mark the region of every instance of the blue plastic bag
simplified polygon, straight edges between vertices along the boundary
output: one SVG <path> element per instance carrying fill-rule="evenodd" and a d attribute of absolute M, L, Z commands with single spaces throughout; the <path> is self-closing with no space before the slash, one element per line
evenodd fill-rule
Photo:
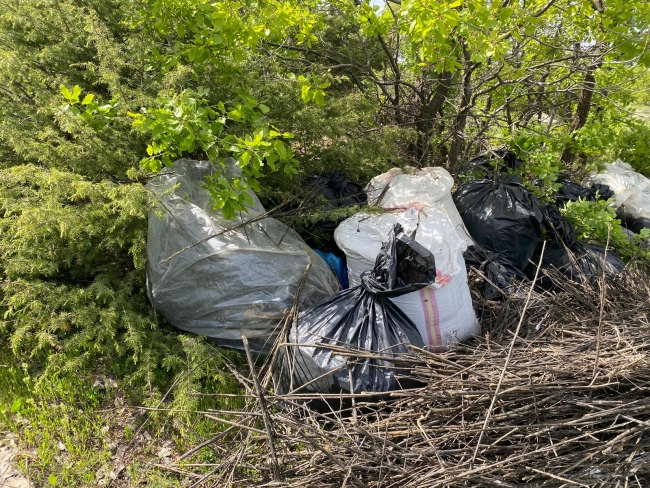
<path fill-rule="evenodd" d="M 343 258 L 337 256 L 332 253 L 326 253 L 322 251 L 314 249 L 314 251 L 323 258 L 337 277 L 341 285 L 342 289 L 349 289 L 348 272 L 347 267 L 345 262 Z"/>

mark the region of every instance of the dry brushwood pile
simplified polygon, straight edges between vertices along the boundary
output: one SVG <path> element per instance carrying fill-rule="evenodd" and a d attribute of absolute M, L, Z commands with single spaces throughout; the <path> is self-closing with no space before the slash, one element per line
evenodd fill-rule
<path fill-rule="evenodd" d="M 228 428 L 188 453 L 185 458 L 199 449 L 213 449 L 220 463 L 196 468 L 180 462 L 172 468 L 191 474 L 195 486 L 377 487 L 518 486 L 526 482 L 535 486 L 624 487 L 650 487 L 650 279 L 639 270 L 628 270 L 615 282 L 584 286 L 560 280 L 563 292 L 538 294 L 525 285 L 506 301 L 485 301 L 477 292 L 473 298 L 483 325 L 483 338 L 443 353 L 416 352 L 401 361 L 425 387 L 392 393 L 381 401 L 368 402 L 364 395 L 346 396 L 346 408 L 323 414 L 306 408 L 305 401 L 316 397 L 297 394 L 279 397 L 272 392 L 273 355 L 257 367 L 248 356 L 252 374 L 238 376 L 249 398 L 247 409 L 240 412 L 211 412 L 206 415 Z M 350 362 L 361 354 L 350 352 Z M 331 395 L 330 405 L 341 397 Z"/>

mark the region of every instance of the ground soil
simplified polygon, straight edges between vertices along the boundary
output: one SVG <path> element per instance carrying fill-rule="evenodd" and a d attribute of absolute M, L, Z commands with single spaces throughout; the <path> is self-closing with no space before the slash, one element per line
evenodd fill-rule
<path fill-rule="evenodd" d="M 17 451 L 13 437 L 11 435 L 0 432 L 0 488 L 31 488 L 32 486 L 28 479 L 23 476 L 15 467 L 12 463 Z"/>

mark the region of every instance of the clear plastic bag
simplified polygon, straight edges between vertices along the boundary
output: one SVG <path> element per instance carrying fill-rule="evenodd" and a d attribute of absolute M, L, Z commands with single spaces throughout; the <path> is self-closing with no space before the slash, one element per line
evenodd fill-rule
<path fill-rule="evenodd" d="M 260 218 L 266 211 L 251 190 L 254 206 L 234 220 L 226 220 L 220 211 L 213 209 L 208 192 L 203 187 L 207 175 L 213 174 L 214 168 L 209 161 L 178 160 L 173 169 L 155 178 L 147 186 L 159 199 L 164 212 L 162 218 L 154 213 L 150 214 L 147 247 L 148 266 L 147 281 L 149 297 L 156 310 L 169 322 L 178 328 L 213 338 L 218 344 L 241 348 L 241 335 L 247 336 L 253 349 L 258 351 L 271 346 L 274 331 L 292 305 L 301 278 L 310 262 L 312 267 L 300 298 L 302 308 L 312 307 L 339 289 L 338 280 L 323 259 L 307 246 L 299 235 L 282 223 L 272 218 Z M 227 168 L 232 177 L 238 169 L 232 160 Z"/>

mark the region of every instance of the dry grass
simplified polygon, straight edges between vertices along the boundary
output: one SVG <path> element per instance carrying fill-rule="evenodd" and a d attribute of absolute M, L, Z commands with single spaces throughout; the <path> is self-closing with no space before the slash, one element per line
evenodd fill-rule
<path fill-rule="evenodd" d="M 615 282 L 584 287 L 560 280 L 564 292 L 540 295 L 523 285 L 515 297 L 499 302 L 484 300 L 475 292 L 475 306 L 482 319 L 484 337 L 440 354 L 416 351 L 400 360 L 425 387 L 391 393 L 379 401 L 370 401 L 363 395 L 345 397 L 346 409 L 317 414 L 306 406 L 310 397 L 300 394 L 277 397 L 270 388 L 274 355 L 258 368 L 259 389 L 249 376 L 238 375 L 249 400 L 246 410 L 238 413 L 212 412 L 207 416 L 231 427 L 197 449 L 213 448 L 221 462 L 212 466 L 186 466 L 182 462 L 170 468 L 192 473 L 193 486 L 326 487 L 378 487 L 519 486 L 525 482 L 533 486 L 650 487 L 650 279 L 639 270 L 629 270 Z M 288 317 L 286 326 L 296 317 Z"/>

